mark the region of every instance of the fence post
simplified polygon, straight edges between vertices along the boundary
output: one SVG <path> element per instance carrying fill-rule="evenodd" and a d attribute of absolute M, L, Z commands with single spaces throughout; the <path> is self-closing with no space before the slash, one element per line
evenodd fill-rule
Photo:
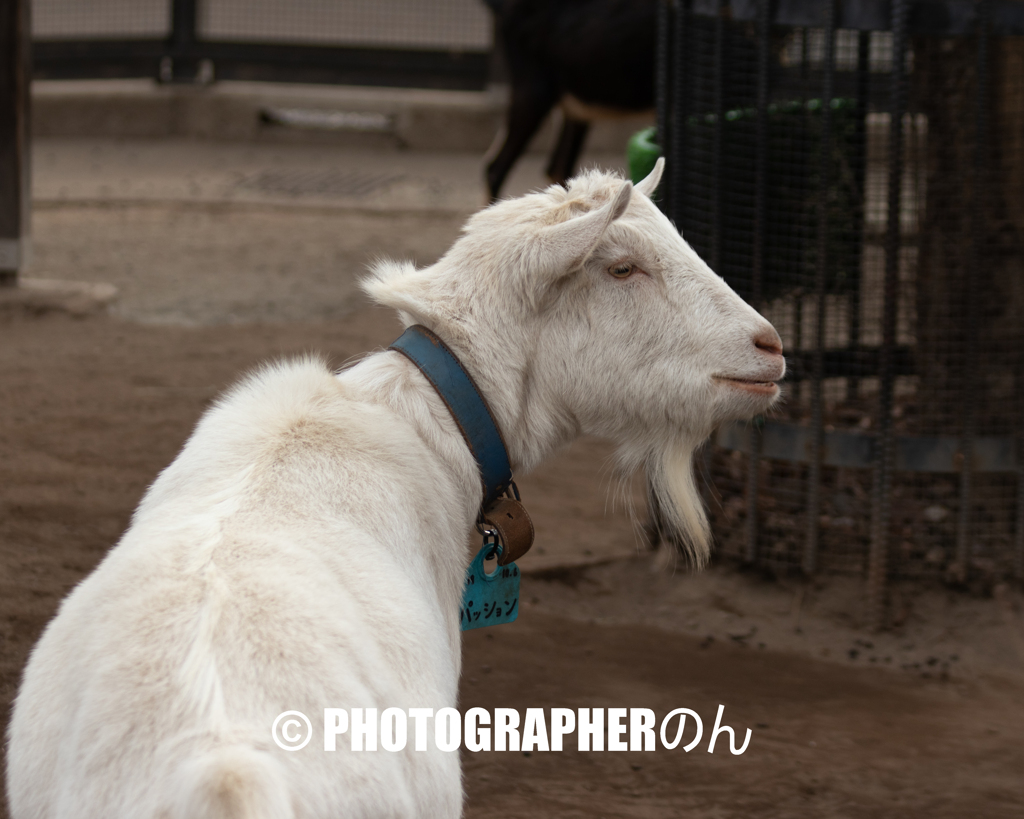
<path fill-rule="evenodd" d="M 685 194 L 688 138 L 687 133 L 689 110 L 689 74 L 687 64 L 690 56 L 687 51 L 689 0 L 672 0 L 672 11 L 670 18 L 672 25 L 672 41 L 669 56 L 672 74 L 669 88 L 671 113 L 668 123 L 668 136 L 669 144 L 667 148 L 669 183 L 669 197 L 667 215 L 679 231 L 683 228 L 683 202 Z"/>
<path fill-rule="evenodd" d="M 858 187 L 858 195 L 854 217 L 854 228 L 857 238 L 856 252 L 850 266 L 850 272 L 853 277 L 850 287 L 848 313 L 849 329 L 848 344 L 850 349 L 856 351 L 861 343 L 862 254 L 864 245 L 865 203 L 867 192 L 867 118 L 869 109 L 871 82 L 871 74 L 869 66 L 871 33 L 861 30 L 858 34 L 856 104 L 856 159 L 854 170 Z M 860 379 L 852 375 L 847 377 L 847 401 L 853 403 L 858 399 Z"/>
<path fill-rule="evenodd" d="M 773 0 L 760 0 L 758 10 L 757 102 L 756 131 L 754 229 L 751 286 L 751 305 L 761 311 L 767 235 L 768 108 L 770 93 L 771 51 L 771 23 L 773 16 Z M 749 450 L 747 484 L 747 514 L 745 538 L 745 561 L 754 564 L 758 557 L 758 499 L 763 417 L 758 417 L 751 426 L 749 434 Z"/>
<path fill-rule="evenodd" d="M 957 578 L 962 584 L 969 576 L 972 541 L 972 519 L 974 440 L 977 432 L 976 408 L 979 380 L 978 376 L 980 304 L 979 292 L 985 267 L 984 246 L 987 183 L 988 119 L 989 2 L 982 0 L 977 5 L 979 17 L 976 50 L 975 142 L 973 162 L 973 191 L 971 229 L 971 273 L 975 281 L 967 287 L 966 303 L 966 339 L 962 378 L 963 385 L 961 462 L 956 554 L 955 562 Z"/>
<path fill-rule="evenodd" d="M 812 418 L 812 448 L 808 472 L 807 529 L 802 565 L 803 574 L 811 575 L 817 572 L 820 528 L 822 461 L 824 442 L 823 399 L 824 361 L 824 332 L 826 317 L 826 297 L 829 275 L 829 188 L 831 183 L 832 147 L 832 122 L 831 105 L 834 94 L 837 5 L 836 0 L 827 2 L 824 57 L 824 76 L 821 105 L 821 133 L 819 151 L 817 258 L 815 282 L 815 331 L 813 345 Z"/>
<path fill-rule="evenodd" d="M 159 78 L 161 82 L 196 82 L 198 78 L 198 61 L 196 57 L 197 25 L 198 21 L 197 8 L 197 0 L 172 0 L 171 13 L 171 33 L 169 43 L 169 53 L 161 62 Z"/>
<path fill-rule="evenodd" d="M 672 83 L 671 59 L 674 10 L 671 0 L 658 0 L 656 8 L 657 33 L 656 46 L 656 95 L 657 128 L 656 143 L 660 148 L 662 156 L 669 157 L 670 143 L 670 102 Z M 658 194 L 658 204 L 667 214 L 671 209 L 671 187 L 669 181 L 670 173 L 665 175 L 660 184 Z"/>
<path fill-rule="evenodd" d="M 886 596 L 888 573 L 888 546 L 891 509 L 891 481 L 895 452 L 893 417 L 895 354 L 901 236 L 901 195 L 903 168 L 903 115 L 907 106 L 906 50 L 909 0 L 893 0 L 891 12 L 893 31 L 888 159 L 887 224 L 885 255 L 884 299 L 880 361 L 879 411 L 872 499 L 871 538 L 868 565 L 868 596 L 869 618 L 875 628 L 880 629 L 886 625 Z"/>
<path fill-rule="evenodd" d="M 725 275 L 722 266 L 722 239 L 724 217 L 722 203 L 724 147 L 725 90 L 726 30 L 725 26 L 726 4 L 725 0 L 716 0 L 714 30 L 713 75 L 713 98 L 714 122 L 712 134 L 712 159 L 711 210 L 711 238 L 708 262 L 712 270 L 719 275 Z"/>
<path fill-rule="evenodd" d="M 19 273 L 27 266 L 29 259 L 30 206 L 30 87 L 31 63 L 30 0 L 8 0 L 0 5 L 0 285 L 16 285 Z"/>
<path fill-rule="evenodd" d="M 1024 584 L 1024 432 L 1018 432 L 1016 443 L 1016 462 L 1017 466 L 1016 477 L 1016 507 L 1013 554 L 1013 576 Z M 1024 400 L 1021 396 L 1023 391 L 1019 385 L 1017 389 L 1018 396 L 1017 401 L 1018 417 L 1024 417 Z M 1018 386 L 1024 379 L 1024 368 L 1019 368 L 1016 375 Z"/>

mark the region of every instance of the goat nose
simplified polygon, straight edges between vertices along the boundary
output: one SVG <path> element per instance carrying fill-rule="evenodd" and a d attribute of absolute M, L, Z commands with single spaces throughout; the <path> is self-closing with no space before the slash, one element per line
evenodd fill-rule
<path fill-rule="evenodd" d="M 754 344 L 756 348 L 769 354 L 778 355 L 782 355 L 783 351 L 783 345 L 780 336 L 774 328 L 769 326 L 760 332 L 754 339 Z"/>

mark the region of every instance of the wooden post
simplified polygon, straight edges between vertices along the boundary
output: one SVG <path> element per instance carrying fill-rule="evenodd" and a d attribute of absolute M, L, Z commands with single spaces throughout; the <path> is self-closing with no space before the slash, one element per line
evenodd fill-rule
<path fill-rule="evenodd" d="M 29 258 L 30 198 L 30 127 L 29 123 L 31 59 L 30 0 L 0 0 L 0 285 L 15 285 L 19 272 L 26 268 Z"/>

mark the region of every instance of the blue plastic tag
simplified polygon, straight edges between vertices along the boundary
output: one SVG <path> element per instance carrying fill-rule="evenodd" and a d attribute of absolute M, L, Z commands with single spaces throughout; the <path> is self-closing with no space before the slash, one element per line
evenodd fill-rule
<path fill-rule="evenodd" d="M 513 622 L 518 615 L 520 571 L 514 562 L 502 567 L 497 565 L 491 575 L 486 572 L 485 559 L 498 553 L 498 547 L 492 543 L 485 543 L 466 571 L 464 592 L 460 610 L 460 626 L 463 631 L 483 627 Z"/>

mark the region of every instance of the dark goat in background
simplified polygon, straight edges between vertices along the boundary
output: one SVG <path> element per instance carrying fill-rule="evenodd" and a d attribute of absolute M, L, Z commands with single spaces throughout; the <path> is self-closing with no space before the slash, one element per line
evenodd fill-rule
<path fill-rule="evenodd" d="M 496 35 L 506 59 L 512 89 L 504 142 L 485 173 L 491 199 L 496 199 L 509 172 L 554 106 L 561 104 L 566 117 L 547 170 L 552 181 L 562 183 L 572 175 L 589 128 L 589 120 L 604 114 L 624 114 L 641 112 L 654 106 L 654 73 L 657 0 L 484 0 L 496 16 Z"/>

